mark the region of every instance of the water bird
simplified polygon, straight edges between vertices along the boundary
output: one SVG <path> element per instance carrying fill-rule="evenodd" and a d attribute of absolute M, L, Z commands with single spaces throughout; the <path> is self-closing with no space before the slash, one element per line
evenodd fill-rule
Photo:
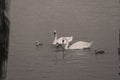
<path fill-rule="evenodd" d="M 35 42 L 36 47 L 37 46 L 42 46 L 44 44 L 40 43 L 37 39 Z"/>
<path fill-rule="evenodd" d="M 102 54 L 106 52 L 102 50 L 97 51 L 99 50 L 95 50 L 95 54 Z"/>
<path fill-rule="evenodd" d="M 63 37 L 57 38 L 57 33 L 55 29 L 54 31 L 54 40 L 52 44 L 54 45 L 61 46 L 61 44 L 66 44 L 67 43 L 66 41 L 67 39 L 70 43 L 73 39 L 73 36 L 69 37 Z M 62 41 L 63 39 L 64 41 L 65 42 Z"/>
<path fill-rule="evenodd" d="M 120 71 L 118 74 L 120 75 Z"/>
<path fill-rule="evenodd" d="M 86 49 L 91 47 L 92 43 L 93 43 L 93 41 L 89 42 L 83 41 L 78 41 L 74 43 L 71 45 L 69 45 L 70 42 L 66 40 L 67 42 L 66 46 L 65 44 L 65 49 L 85 49 L 86 47 Z"/>

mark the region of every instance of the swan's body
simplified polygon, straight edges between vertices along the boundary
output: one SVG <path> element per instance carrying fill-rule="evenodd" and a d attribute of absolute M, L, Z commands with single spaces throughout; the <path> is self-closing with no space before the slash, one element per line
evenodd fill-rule
<path fill-rule="evenodd" d="M 93 41 L 89 42 L 81 41 L 76 42 L 69 46 L 69 41 L 67 41 L 67 43 L 65 47 L 65 49 L 81 49 L 90 48 L 91 44 L 92 46 Z"/>
<path fill-rule="evenodd" d="M 66 44 L 68 40 L 70 43 L 73 39 L 73 36 L 69 37 L 63 37 L 57 38 L 57 34 L 55 30 L 54 33 L 54 38 L 53 45 L 60 44 Z M 64 39 L 64 43 L 63 41 Z M 67 40 L 67 41 L 66 42 L 66 40 Z"/>

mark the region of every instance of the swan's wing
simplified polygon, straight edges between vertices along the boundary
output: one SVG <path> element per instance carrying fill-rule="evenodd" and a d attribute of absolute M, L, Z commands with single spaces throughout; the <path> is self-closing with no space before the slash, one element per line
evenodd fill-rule
<path fill-rule="evenodd" d="M 89 48 L 93 43 L 93 41 L 89 42 L 87 42 L 81 41 L 81 43 L 85 48 Z"/>
<path fill-rule="evenodd" d="M 83 44 L 80 42 L 76 42 L 72 44 L 69 48 L 70 49 L 83 49 Z"/>
<path fill-rule="evenodd" d="M 74 43 L 68 48 L 71 49 L 82 49 L 87 48 L 91 46 L 91 43 L 82 41 L 79 41 Z"/>

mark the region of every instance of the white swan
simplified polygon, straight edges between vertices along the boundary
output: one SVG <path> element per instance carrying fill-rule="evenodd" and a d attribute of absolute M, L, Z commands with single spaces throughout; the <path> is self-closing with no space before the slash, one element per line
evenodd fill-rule
<path fill-rule="evenodd" d="M 61 37 L 57 39 L 57 33 L 55 29 L 54 32 L 54 38 L 53 45 L 60 44 L 66 44 L 68 40 L 70 43 L 73 39 L 73 36 L 69 37 Z M 63 41 L 64 39 L 64 43 Z M 66 40 L 67 40 L 67 41 L 66 42 Z"/>
<path fill-rule="evenodd" d="M 89 42 L 81 41 L 76 42 L 69 46 L 69 41 L 65 40 L 67 41 L 67 44 L 65 46 L 66 51 L 68 49 L 83 49 L 90 48 L 91 44 L 92 46 L 93 41 Z M 63 42 L 64 42 L 64 41 L 63 40 Z"/>

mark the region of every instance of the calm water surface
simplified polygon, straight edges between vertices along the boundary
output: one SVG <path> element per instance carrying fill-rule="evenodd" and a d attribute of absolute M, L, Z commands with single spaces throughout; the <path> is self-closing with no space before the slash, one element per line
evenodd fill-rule
<path fill-rule="evenodd" d="M 120 8 L 119 7 L 119 1 L 117 0 L 23 0 L 25 1 L 17 0 L 11 0 L 11 24 L 10 45 L 8 67 L 8 69 L 7 80 L 119 80 L 120 78 L 118 74 L 120 71 L 119 67 L 120 65 L 120 61 L 119 57 L 117 53 L 118 43 L 118 31 L 120 19 L 118 18 L 120 17 L 119 12 Z M 79 40 L 90 41 L 94 41 L 91 52 L 90 50 L 83 51 L 81 50 L 69 50 L 65 51 L 66 54 L 63 60 L 63 53 L 60 51 L 56 51 L 56 50 L 51 44 L 54 38 L 53 35 L 53 30 L 55 30 L 56 28 L 59 37 L 62 36 L 74 36 L 74 38 L 73 43 Z M 103 50 L 107 51 L 105 52 L 107 53 L 100 55 L 95 55 L 94 50 L 94 49 Z M 34 44 L 34 43 L 37 39 L 38 40 L 44 44 L 44 45 L 37 48 Z"/>

